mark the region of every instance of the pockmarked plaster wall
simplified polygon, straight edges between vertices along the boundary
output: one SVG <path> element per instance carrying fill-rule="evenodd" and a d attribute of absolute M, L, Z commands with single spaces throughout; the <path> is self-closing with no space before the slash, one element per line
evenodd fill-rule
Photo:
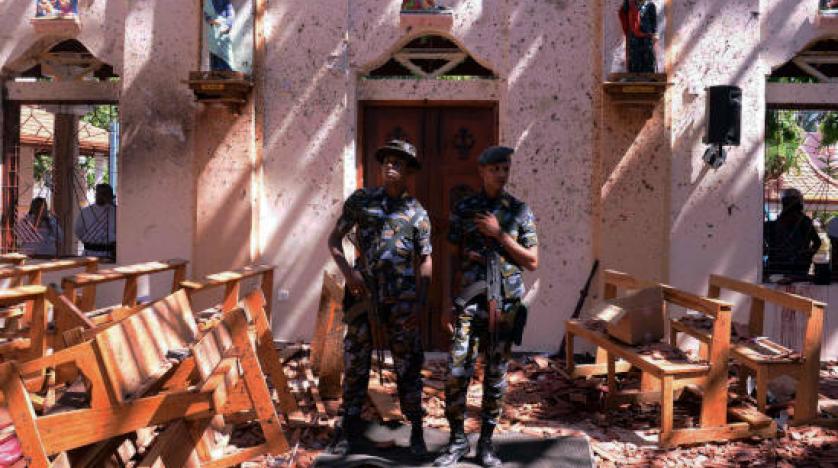
<path fill-rule="evenodd" d="M 500 104 L 500 141 L 518 149 L 509 190 L 530 203 L 538 219 L 542 269 L 525 277 L 533 292 L 531 322 L 524 340 L 526 349 L 554 349 L 559 345 L 561 320 L 569 316 L 577 297 L 578 281 L 589 270 L 591 259 L 591 195 L 593 123 L 592 98 L 600 83 L 590 68 L 578 65 L 593 61 L 596 38 L 590 35 L 594 7 L 563 1 L 454 1 L 445 3 L 454 9 L 454 23 L 450 31 L 436 31 L 452 38 L 481 63 L 495 71 L 500 79 L 493 83 L 420 82 L 412 80 L 363 81 L 358 77 L 387 58 L 410 37 L 433 31 L 402 28 L 399 22 L 399 1 L 348 1 L 348 9 L 315 2 L 284 2 L 268 6 L 268 95 L 274 96 L 266 115 L 265 192 L 262 239 L 266 260 L 278 264 L 277 287 L 280 291 L 274 315 L 274 336 L 284 340 L 311 336 L 323 270 L 334 268 L 326 250 L 326 238 L 336 220 L 345 197 L 355 188 L 357 99 L 442 100 L 497 100 Z M 285 291 L 289 300 L 281 300 Z"/>
<path fill-rule="evenodd" d="M 120 183 L 118 194 L 118 259 L 122 264 L 169 258 L 193 259 L 196 230 L 196 212 L 195 137 L 195 106 L 192 92 L 183 83 L 190 71 L 198 68 L 198 24 L 199 2 L 172 2 L 165 0 L 132 2 L 125 19 L 125 55 L 120 110 L 122 129 L 119 165 Z M 151 293 L 157 295 L 171 286 L 171 277 L 159 277 L 151 286 Z M 228 248 L 218 244 L 219 249 Z"/>
<path fill-rule="evenodd" d="M 760 62 L 760 2 L 755 0 L 738 0 L 724 2 L 674 3 L 672 24 L 675 29 L 673 48 L 672 113 L 671 210 L 669 216 L 671 239 L 669 283 L 694 292 L 706 292 L 708 274 L 715 273 L 750 281 L 758 281 L 762 254 L 762 178 L 764 162 L 764 101 L 765 71 Z M 702 142 L 706 122 L 704 89 L 713 85 L 736 85 L 743 88 L 741 146 L 729 148 L 727 161 L 719 170 L 712 170 L 700 158 L 707 147 Z"/>
<path fill-rule="evenodd" d="M 80 32 L 75 38 L 85 45 L 92 54 L 101 60 L 113 66 L 116 73 L 121 74 L 123 59 L 123 47 L 125 20 L 129 9 L 127 0 L 96 1 L 79 2 Z M 34 55 L 43 52 L 58 41 L 68 38 L 42 36 L 36 33 L 29 20 L 35 16 L 35 2 L 20 0 L 3 2 L 0 36 L 0 63 L 6 72 L 17 70 L 29 64 Z"/>
<path fill-rule="evenodd" d="M 264 191 L 261 209 L 260 241 L 265 261 L 277 265 L 276 286 L 283 293 L 275 295 L 273 322 L 275 338 L 288 340 L 311 339 L 324 268 L 329 258 L 325 240 L 333 224 L 332 215 L 344 196 L 344 156 L 352 151 L 349 129 L 355 118 L 347 112 L 347 72 L 334 64 L 341 62 L 346 46 L 346 26 L 349 13 L 347 2 L 317 2 L 293 0 L 269 3 L 266 14 L 267 57 L 266 62 L 266 97 L 264 167 Z"/>

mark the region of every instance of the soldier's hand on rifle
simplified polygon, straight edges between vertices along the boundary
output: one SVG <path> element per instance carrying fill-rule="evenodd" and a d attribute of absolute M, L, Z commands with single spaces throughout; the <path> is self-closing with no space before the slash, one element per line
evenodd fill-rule
<path fill-rule="evenodd" d="M 479 213 L 475 215 L 475 224 L 479 232 L 485 236 L 491 238 L 498 238 L 502 232 L 498 221 L 495 215 L 490 213 Z"/>
<path fill-rule="evenodd" d="M 352 295 L 356 297 L 365 297 L 368 293 L 363 277 L 360 272 L 353 270 L 351 274 L 346 277 L 346 286 Z"/>

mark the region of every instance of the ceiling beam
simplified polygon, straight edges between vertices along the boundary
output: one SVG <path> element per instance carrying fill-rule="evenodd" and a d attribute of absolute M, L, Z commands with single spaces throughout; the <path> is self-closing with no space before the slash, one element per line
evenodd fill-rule
<path fill-rule="evenodd" d="M 118 103 L 120 94 L 121 81 L 73 81 L 29 82 L 7 81 L 5 85 L 7 92 L 7 99 L 27 103 Z"/>

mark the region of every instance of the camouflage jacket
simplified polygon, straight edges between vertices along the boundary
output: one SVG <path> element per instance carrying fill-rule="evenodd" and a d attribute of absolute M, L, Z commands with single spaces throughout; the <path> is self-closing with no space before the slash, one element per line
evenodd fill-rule
<path fill-rule="evenodd" d="M 456 204 L 451 214 L 448 237 L 450 242 L 463 247 L 464 251 L 473 251 L 485 257 L 488 252 L 495 251 L 499 254 L 503 297 L 510 302 L 523 297 L 524 287 L 521 267 L 514 262 L 496 241 L 488 239 L 479 232 L 474 221 L 475 214 L 486 212 L 493 213 L 497 218 L 502 231 L 506 232 L 520 244 L 527 248 L 538 245 L 533 213 L 527 205 L 505 191 L 495 200 L 488 199 L 483 192 L 465 198 Z M 470 260 L 466 255 L 462 255 L 462 287 L 465 288 L 475 282 L 486 279 L 486 264 Z"/>
<path fill-rule="evenodd" d="M 356 227 L 355 236 L 356 245 L 360 248 L 363 259 L 356 263 L 355 268 L 360 271 L 370 280 L 375 281 L 379 300 L 383 302 L 410 301 L 417 299 L 415 263 L 418 256 L 430 255 L 432 251 L 430 220 L 426 211 L 416 199 L 406 193 L 398 199 L 390 199 L 382 187 L 371 189 L 358 189 L 344 203 L 343 211 L 338 221 L 338 229 L 347 233 L 352 227 Z"/>

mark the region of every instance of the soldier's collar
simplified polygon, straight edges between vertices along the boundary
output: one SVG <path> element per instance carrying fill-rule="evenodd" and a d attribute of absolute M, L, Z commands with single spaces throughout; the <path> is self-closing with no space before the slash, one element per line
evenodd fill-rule
<path fill-rule="evenodd" d="M 489 197 L 485 191 L 486 190 L 481 188 L 480 195 L 482 197 L 486 200 L 492 202 L 498 202 L 508 207 L 510 203 L 509 198 L 510 196 L 506 190 L 502 190 L 500 194 L 494 199 Z"/>

